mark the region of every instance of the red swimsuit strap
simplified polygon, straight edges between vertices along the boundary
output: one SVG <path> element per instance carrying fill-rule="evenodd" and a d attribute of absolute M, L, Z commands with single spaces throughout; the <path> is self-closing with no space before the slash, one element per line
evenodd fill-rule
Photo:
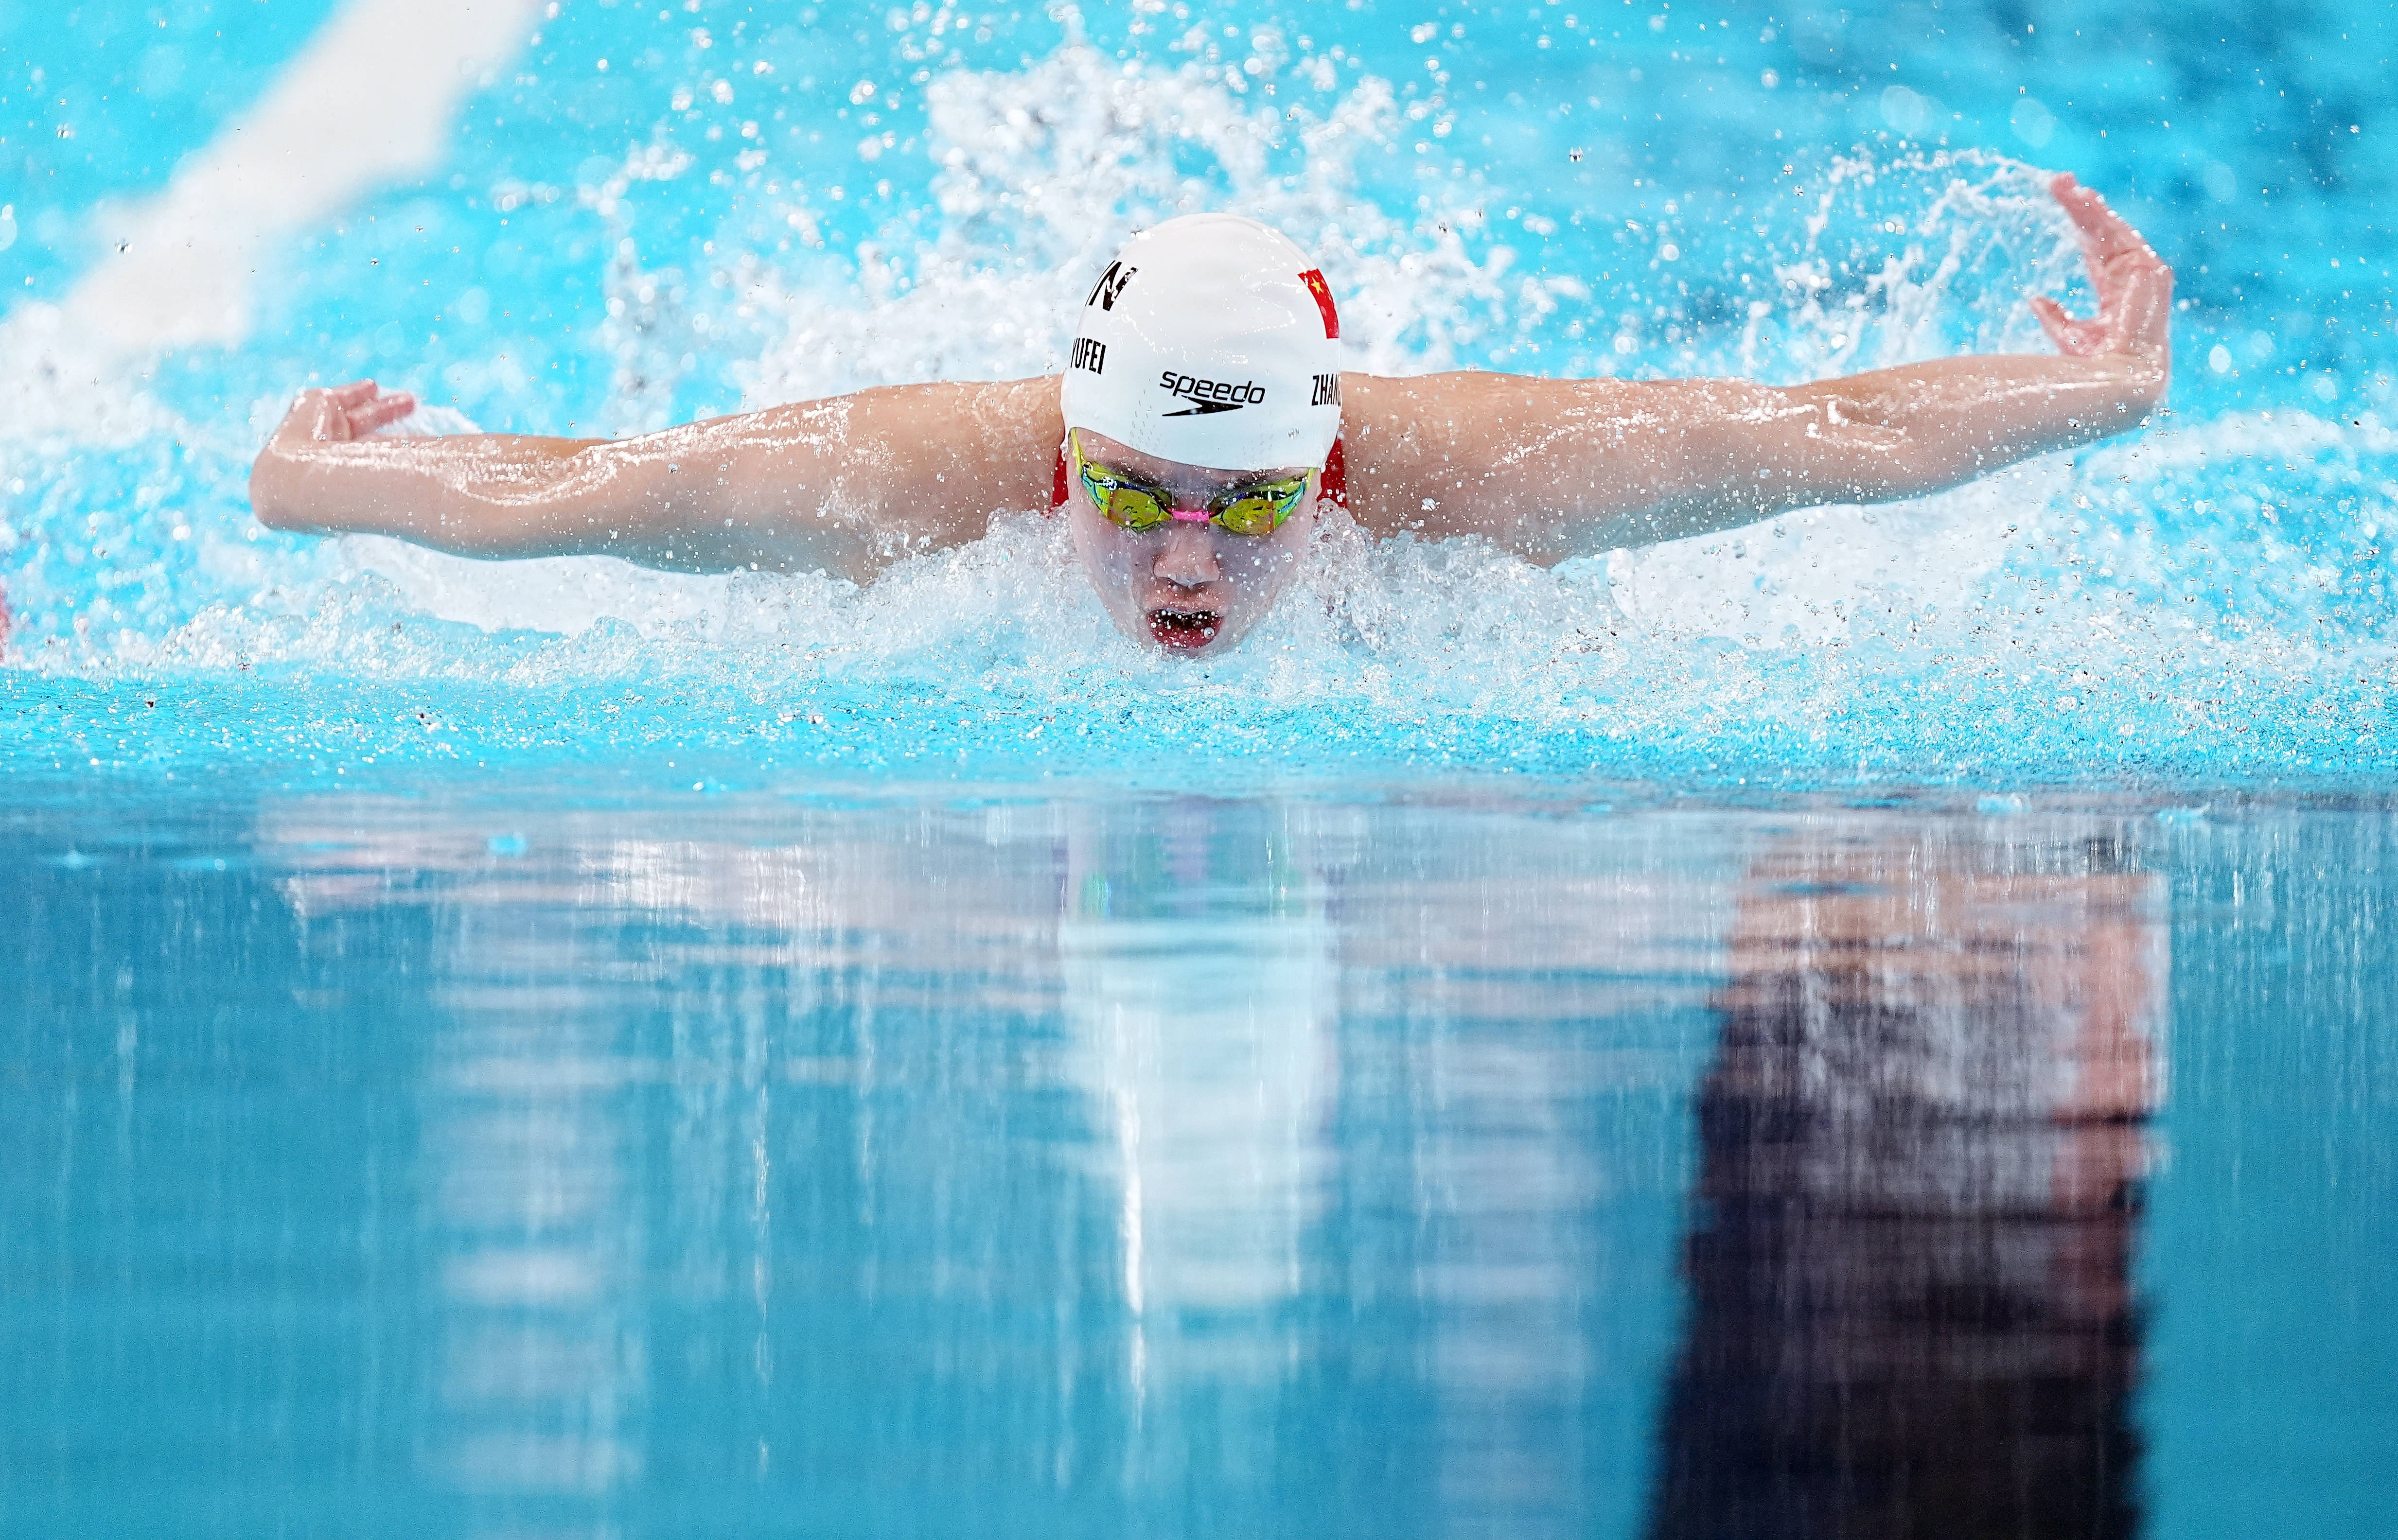
<path fill-rule="evenodd" d="M 1345 510 L 1347 505 L 1342 439 L 1336 437 L 1321 474 L 1320 484 L 1322 494 Z M 1067 443 L 1061 439 L 1054 479 L 1050 510 L 1053 515 L 1063 509 L 1070 496 L 1071 473 Z"/>

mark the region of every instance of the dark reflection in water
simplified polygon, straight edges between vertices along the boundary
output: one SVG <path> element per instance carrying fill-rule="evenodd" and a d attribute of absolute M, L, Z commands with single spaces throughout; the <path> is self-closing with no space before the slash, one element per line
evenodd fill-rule
<path fill-rule="evenodd" d="M 2130 1281 L 2145 1158 L 2142 1125 L 2161 1091 L 2160 1012 L 2166 972 L 2161 883 L 2129 869 L 2113 835 L 1999 842 L 1951 824 L 1893 834 L 1829 825 L 1809 830 L 1762 855 L 1745 882 L 1730 944 L 1721 1051 L 1698 1089 L 1700 1223 L 1686 1249 L 1691 1314 L 1667 1399 L 1652 1535 L 1663 1537 L 2112 1537 L 2136 1532 L 2139 1439 L 2131 1420 L 2141 1331 Z"/>
<path fill-rule="evenodd" d="M 2214 826 L 2100 812 L 1596 810 L 1535 801 L 1072 800 L 839 807 L 722 798 L 699 810 L 409 805 L 326 797 L 235 810 L 0 825 L 0 871 L 19 922 L 0 931 L 0 1533 L 687 1534 L 2099 1535 L 2129 1533 L 2140 1507 L 2204 1492 L 2217 1379 L 2156 1386 L 2141 1342 L 2209 1299 L 2177 1361 L 2255 1339 L 2335 1392 L 2307 1424 L 2320 1514 L 2365 1512 L 2385 1469 L 2368 1366 L 2389 1345 L 2389 1108 L 2398 1103 L 2384 820 Z M 2187 904 L 2176 1041 L 2197 1016 L 2211 1101 L 2274 1137 L 2190 1121 L 2178 1186 L 2146 1164 L 2164 1084 L 2168 922 Z M 2203 1265 L 2149 1261 L 2174 1214 L 2183 1259 L 2279 1226 L 2291 1265 L 2243 1294 Z M 2239 1207 L 2270 1167 L 2271 1204 Z"/>

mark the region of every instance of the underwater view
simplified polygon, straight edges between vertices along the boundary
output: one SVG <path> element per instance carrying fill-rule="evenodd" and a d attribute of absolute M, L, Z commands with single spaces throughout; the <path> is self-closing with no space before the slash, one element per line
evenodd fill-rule
<path fill-rule="evenodd" d="M 0 1534 L 2167 1536 L 2398 1534 L 2398 359 L 2397 15 L 2382 5 L 1916 0 L 1838 8 L 1582 1 L 753 6 L 706 0 L 179 0 L 0 8 Z M 252 465 L 300 392 L 370 379 L 423 404 L 382 433 L 618 438 L 887 385 L 1066 376 L 1128 237 L 1198 212 L 1261 220 L 1315 262 L 1343 378 L 1484 374 L 1787 385 L 1967 355 L 2055 355 L 2036 295 L 2086 316 L 2107 302 L 2053 177 L 2095 188 L 2172 268 L 2169 390 L 2137 424 L 1918 497 L 1819 505 L 1630 548 L 1595 539 L 1535 561 L 1496 538 L 1378 529 L 1342 505 L 1289 532 L 1297 576 L 1246 633 L 1192 652 L 1144 643 L 1111 618 L 1065 519 L 993 493 L 979 539 L 893 547 L 880 574 L 582 554 L 484 561 L 383 535 L 273 529 L 253 509 Z"/>

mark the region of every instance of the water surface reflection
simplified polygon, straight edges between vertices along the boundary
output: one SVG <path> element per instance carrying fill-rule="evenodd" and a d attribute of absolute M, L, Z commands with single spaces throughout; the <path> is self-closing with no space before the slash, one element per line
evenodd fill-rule
<path fill-rule="evenodd" d="M 44 984 L 15 1038 L 14 1151 L 46 1197 L 11 1199 L 14 1280 L 0 1319 L 34 1389 L 0 1426 L 18 1507 L 45 1533 L 108 1533 L 78 1516 L 155 1510 L 186 1533 L 245 1532 L 234 1475 L 287 1527 L 486 1534 L 865 1533 L 1828 1535 L 2131 1533 L 2159 1479 L 2152 1418 L 2139 1414 L 2152 1118 L 2163 1107 L 2175 828 L 2105 810 L 1983 817 L 1909 809 L 1608 813 L 1535 801 L 1326 802 L 1172 798 L 848 808 L 728 800 L 699 815 L 318 798 L 257 809 L 223 874 L 188 850 L 96 866 L 8 858 L 51 917 L 24 957 Z M 103 1414 L 112 1398 L 148 1406 L 159 1426 L 296 1429 L 273 1453 L 186 1460 Z M 111 1215 L 181 1206 L 182 1225 L 137 1236 Z M 2233 885 L 2290 881 L 2266 843 Z M 229 1353 L 228 1319 L 282 1323 Z M 89 1471 L 141 1472 L 101 1499 Z"/>
<path fill-rule="evenodd" d="M 494 1522 L 610 1520 L 710 1475 L 717 1509 L 769 1514 L 794 1491 L 865 1514 L 911 1490 L 955 1509 L 1254 1533 L 1328 1511 L 1405 1533 L 1459 1523 L 1560 1533 L 1639 1502 L 1643 1407 L 1664 1353 L 1674 1284 L 1664 1259 L 1688 1158 L 1680 1100 L 1698 1062 L 1738 842 L 1705 827 L 1676 829 L 1477 809 L 1394 810 L 1182 800 L 787 816 L 714 837 L 632 837 L 597 814 L 490 835 L 357 824 L 355 804 L 277 809 L 263 832 L 289 866 L 280 890 L 304 926 L 399 903 L 426 908 L 430 990 L 417 1086 L 423 1273 L 441 1347 L 418 1471 Z"/>
<path fill-rule="evenodd" d="M 2161 882 L 2134 869 L 2122 833 L 2049 828 L 2001 842 L 1974 829 L 1843 827 L 1798 829 L 1755 861 L 1730 941 L 1722 1044 L 1699 1088 L 1699 1223 L 1686 1247 L 1691 1314 L 1666 1398 L 1655 1536 L 2122 1536 L 2135 1532 L 2137 1443 L 2130 1411 L 2141 1332 L 2129 1281 L 2146 1157 L 2142 1125 L 2163 1089 L 2160 1035 L 2166 962 Z"/>

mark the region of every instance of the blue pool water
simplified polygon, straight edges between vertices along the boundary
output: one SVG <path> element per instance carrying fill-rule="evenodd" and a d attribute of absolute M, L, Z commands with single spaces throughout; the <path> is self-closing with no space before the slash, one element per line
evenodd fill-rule
<path fill-rule="evenodd" d="M 0 840 L 8 892 L 0 1275 L 0 1485 L 12 1534 L 1605 1533 L 2387 1533 L 2398 1218 L 2393 825 L 2387 805 L 2151 807 L 2088 798 L 1990 812 L 1935 799 L 1737 810 L 1445 787 L 1390 800 L 909 797 L 637 807 L 297 792 L 152 808 L 17 812 Z"/>
<path fill-rule="evenodd" d="M 2391 737 L 2393 20 L 2375 7 L 1231 5 L 182 4 L 0 11 L 0 1533 L 2379 1534 L 2398 1466 L 2398 1035 Z M 2171 409 L 2145 433 L 1913 504 L 1804 513 L 1727 536 L 1534 569 L 1481 548 L 1321 539 L 1311 583 L 1236 653 L 1190 668 L 1119 640 L 1038 518 L 859 588 L 817 577 L 651 574 L 600 558 L 487 567 L 381 542 L 276 536 L 248 518 L 247 464 L 294 387 L 372 373 L 462 427 L 607 434 L 889 381 L 1054 370 L 1061 307 L 1133 223 L 1203 205 L 1257 211 L 1321 253 L 1359 368 L 1798 378 L 1966 350 L 2040 347 L 2026 287 L 2088 301 L 2041 177 L 2069 167 L 2117 200 L 2180 275 Z"/>

